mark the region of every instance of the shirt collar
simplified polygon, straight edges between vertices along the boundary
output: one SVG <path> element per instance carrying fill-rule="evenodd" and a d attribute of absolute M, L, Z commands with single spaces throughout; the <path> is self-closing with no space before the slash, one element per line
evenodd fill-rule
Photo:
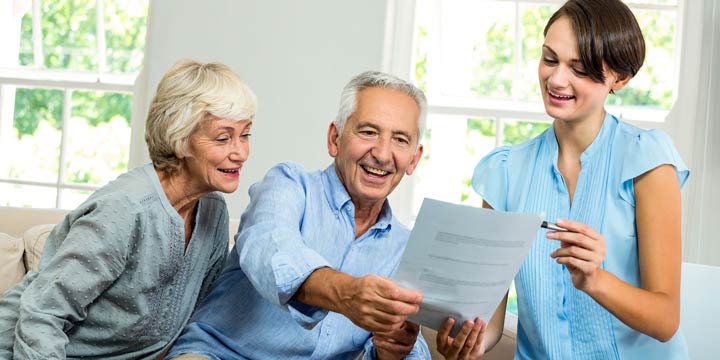
<path fill-rule="evenodd" d="M 582 163 L 590 159 L 596 154 L 598 150 L 602 149 L 604 144 L 612 133 L 611 129 L 616 125 L 618 120 L 608 112 L 605 112 L 605 116 L 600 131 L 592 142 L 583 152 L 580 158 Z M 553 125 L 551 126 L 545 134 L 545 139 L 554 155 L 554 164 L 557 168 L 558 144 Z"/>
<path fill-rule="evenodd" d="M 350 197 L 346 189 L 340 180 L 335 168 L 334 162 L 322 171 L 322 180 L 325 193 L 328 202 L 335 213 L 340 212 L 345 206 L 354 206 Z M 390 230 L 393 217 L 392 211 L 388 199 L 385 199 L 377 222 L 369 229 Z"/>
<path fill-rule="evenodd" d="M 616 124 L 616 120 L 611 114 L 606 111 L 602 126 L 598 134 L 593 141 L 585 150 L 581 155 L 580 162 L 584 162 L 592 158 L 600 149 L 604 148 L 604 145 L 610 136 L 609 135 L 613 132 L 609 130 Z"/>

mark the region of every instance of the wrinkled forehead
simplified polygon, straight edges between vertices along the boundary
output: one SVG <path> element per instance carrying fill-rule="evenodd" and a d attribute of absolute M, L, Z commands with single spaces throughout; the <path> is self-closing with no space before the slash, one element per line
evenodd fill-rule
<path fill-rule="evenodd" d="M 420 108 L 415 99 L 411 96 L 401 91 L 387 88 L 374 87 L 364 89 L 358 93 L 356 109 L 348 120 L 349 127 L 361 125 L 371 125 L 380 127 L 386 130 L 404 132 L 416 139 L 418 138 L 420 125 Z"/>

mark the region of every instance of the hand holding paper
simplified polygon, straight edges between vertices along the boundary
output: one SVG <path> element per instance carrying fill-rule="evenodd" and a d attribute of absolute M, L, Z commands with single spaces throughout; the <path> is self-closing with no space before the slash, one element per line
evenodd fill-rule
<path fill-rule="evenodd" d="M 425 198 L 396 275 L 397 285 L 422 292 L 424 297 L 417 314 L 410 316 L 409 320 L 437 330 L 449 316 L 456 320 L 450 335 L 455 336 L 465 321 L 472 321 L 478 317 L 488 322 L 522 263 L 543 220 L 542 214 L 518 214 L 453 204 Z"/>

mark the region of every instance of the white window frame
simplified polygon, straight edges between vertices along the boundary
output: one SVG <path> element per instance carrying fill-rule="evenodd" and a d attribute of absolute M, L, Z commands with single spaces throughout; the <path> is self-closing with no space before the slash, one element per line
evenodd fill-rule
<path fill-rule="evenodd" d="M 669 133 L 689 167 L 693 169 L 693 159 L 698 163 L 696 175 L 713 172 L 712 166 L 707 163 L 708 159 L 718 159 L 716 155 L 707 153 L 718 139 L 716 135 L 707 136 L 701 141 L 696 140 L 702 131 L 711 127 L 707 122 L 711 115 L 709 110 L 717 107 L 707 93 L 719 95 L 717 85 L 712 83 L 713 64 L 720 62 L 716 46 L 706 46 L 708 39 L 716 40 L 720 34 L 717 29 L 720 19 L 705 14 L 720 14 L 720 5 L 714 4 L 714 0 L 699 0 L 691 4 L 686 0 L 678 0 L 678 17 L 676 43 L 676 67 L 673 93 L 674 101 L 669 111 L 650 110 L 640 116 L 609 106 L 608 110 L 628 121 L 645 128 L 659 128 Z M 683 238 L 684 261 L 717 264 L 720 260 L 720 254 L 710 255 L 702 249 L 710 250 L 720 248 L 717 238 L 712 240 L 703 238 L 715 233 L 710 224 L 702 223 L 710 214 L 708 207 L 716 208 L 717 196 L 712 196 L 712 190 L 701 178 L 684 189 L 683 216 L 684 221 Z M 388 0 L 383 70 L 414 82 L 414 62 L 415 0 Z M 459 114 L 472 117 L 511 117 L 543 121 L 544 109 L 527 112 L 518 112 L 490 107 L 482 112 L 473 107 L 460 104 L 439 104 L 430 98 L 429 113 Z M 394 206 L 394 214 L 406 224 L 413 224 L 416 216 L 413 212 L 414 181 L 408 179 L 401 183 L 390 196 Z M 517 327 L 517 316 L 506 312 L 505 330 L 515 334 Z M 654 9 L 651 4 L 642 8 Z M 503 129 L 497 121 L 498 129 Z M 550 121 L 545 114 L 545 121 Z M 540 3 L 548 1 L 532 1 Z M 694 129 L 697 122 L 698 130 Z"/>
<path fill-rule="evenodd" d="M 503 142 L 503 126 L 506 119 L 520 119 L 524 121 L 548 123 L 552 121 L 546 114 L 542 103 L 519 102 L 510 100 L 458 99 L 450 99 L 434 93 L 428 93 L 428 114 L 457 115 L 480 118 L 491 118 L 495 120 L 496 132 L 496 146 Z M 387 0 L 386 32 L 383 63 L 383 70 L 414 82 L 414 36 L 416 17 L 416 0 Z M 676 77 L 673 90 L 674 104 L 670 110 L 662 110 L 642 108 L 607 106 L 609 111 L 624 120 L 644 128 L 661 128 L 667 130 L 672 120 L 668 116 L 673 110 L 677 101 L 679 83 Z M 677 11 L 678 15 L 676 46 L 681 51 L 675 51 L 675 76 L 681 79 L 688 70 L 680 66 L 684 45 L 682 35 L 694 24 L 685 21 L 685 7 L 688 0 L 677 0 L 677 5 L 631 4 L 631 9 L 670 11 Z M 414 181 L 409 179 L 400 184 L 391 196 L 395 205 L 394 211 L 402 221 L 412 224 L 416 216 L 413 212 Z M 562 4 L 565 0 L 499 0 L 513 3 Z M 516 36 L 519 31 L 520 22 L 516 22 L 515 28 Z M 516 47 L 521 43 L 516 40 Z"/>
<path fill-rule="evenodd" d="M 95 0 L 96 40 L 95 54 L 98 62 L 98 71 L 81 71 L 43 68 L 44 58 L 42 43 L 43 39 L 41 24 L 40 0 L 32 0 L 32 22 L 33 66 L 16 66 L 20 49 L 16 46 L 11 47 L 12 56 L 7 56 L 0 63 L 0 152 L 8 154 L 12 149 L 6 149 L 13 125 L 15 100 L 15 91 L 17 87 L 37 89 L 53 89 L 63 91 L 63 103 L 61 119 L 61 133 L 58 175 L 54 181 L 33 181 L 18 179 L 0 178 L 0 184 L 9 184 L 39 186 L 56 190 L 55 208 L 59 207 L 63 204 L 62 200 L 64 189 L 93 191 L 101 187 L 96 185 L 73 184 L 65 181 L 65 164 L 67 156 L 67 138 L 72 106 L 72 93 L 77 90 L 94 91 L 129 94 L 135 96 L 135 83 L 139 73 L 124 73 L 120 74 L 107 72 L 106 44 L 103 0 Z M 12 21 L 6 21 L 0 28 L 13 39 L 3 39 L 6 42 L 20 41 L 20 22 L 27 10 L 15 8 Z M 13 5 L 18 6 L 21 2 L 8 2 L 8 11 L 13 10 Z M 131 137 L 128 152 L 133 148 L 133 139 Z"/>

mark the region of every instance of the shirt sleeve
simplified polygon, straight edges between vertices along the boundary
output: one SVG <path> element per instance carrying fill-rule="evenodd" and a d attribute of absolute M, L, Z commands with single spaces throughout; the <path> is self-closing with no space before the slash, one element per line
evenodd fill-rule
<path fill-rule="evenodd" d="M 318 268 L 330 267 L 330 263 L 318 253 L 303 242 L 301 232 L 306 200 L 304 170 L 298 165 L 285 163 L 276 166 L 270 170 L 264 179 L 250 188 L 250 203 L 241 220 L 241 228 L 236 238 L 236 250 L 239 256 L 239 264 L 254 287 L 264 298 L 277 305 L 286 309 L 297 323 L 306 328 L 312 328 L 328 314 L 326 310 L 291 301 L 291 298 L 311 273 Z"/>
<path fill-rule="evenodd" d="M 508 175 L 507 163 L 510 147 L 504 146 L 495 149 L 479 161 L 475 168 L 472 179 L 472 185 L 474 190 L 495 210 L 507 211 Z"/>
<path fill-rule="evenodd" d="M 431 359 L 430 351 L 427 344 L 422 335 L 422 331 L 419 331 L 417 339 L 411 352 L 404 358 L 407 359 L 420 360 Z M 378 359 L 375 346 L 372 342 L 372 336 L 370 336 L 365 343 L 363 355 L 362 360 L 374 360 Z"/>
<path fill-rule="evenodd" d="M 632 138 L 624 157 L 621 173 L 621 179 L 620 194 L 621 198 L 633 206 L 635 205 L 634 186 L 634 179 L 639 176 L 659 166 L 667 164 L 672 165 L 675 169 L 676 175 L 681 189 L 689 177 L 689 170 L 682 159 L 674 146 L 672 140 L 664 132 L 655 129 L 641 132 Z"/>
<path fill-rule="evenodd" d="M 67 216 L 52 232 L 45 247 L 37 277 L 27 287 L 20 299 L 18 321 L 15 329 L 14 358 L 33 359 L 65 358 L 65 348 L 68 342 L 67 332 L 86 318 L 88 306 L 110 286 L 124 269 L 129 239 L 137 235 L 134 209 L 139 208 L 126 199 L 118 198 L 114 201 L 103 202 L 89 202 Z"/>

